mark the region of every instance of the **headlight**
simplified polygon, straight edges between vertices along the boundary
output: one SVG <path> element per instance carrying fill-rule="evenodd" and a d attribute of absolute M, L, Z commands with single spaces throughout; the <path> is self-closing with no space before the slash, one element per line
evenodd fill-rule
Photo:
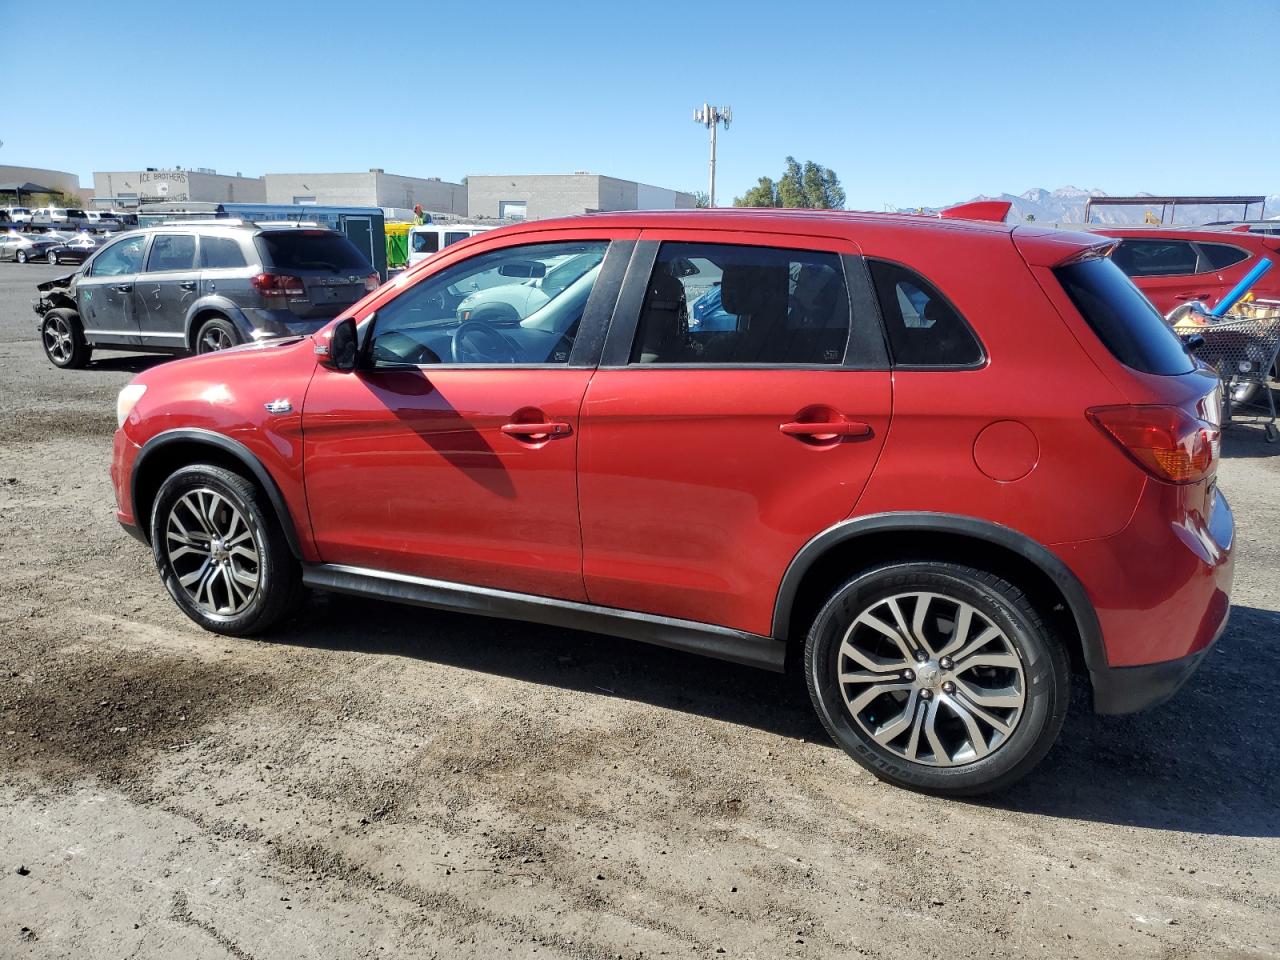
<path fill-rule="evenodd" d="M 120 391 L 117 401 L 117 425 L 121 428 L 131 412 L 146 391 L 146 385 L 130 383 Z"/>

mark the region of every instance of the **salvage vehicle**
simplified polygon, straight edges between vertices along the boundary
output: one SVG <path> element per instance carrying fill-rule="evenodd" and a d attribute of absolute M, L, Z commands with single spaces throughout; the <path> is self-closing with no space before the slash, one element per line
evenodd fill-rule
<path fill-rule="evenodd" d="M 1161 313 L 1166 315 L 1182 304 L 1196 302 L 1212 307 L 1264 258 L 1280 262 L 1280 237 L 1240 230 L 1228 231 L 1186 227 L 1107 226 L 1096 228 L 1095 233 L 1120 240 L 1111 258 L 1147 296 Z M 1273 270 L 1258 282 L 1253 291 L 1255 298 L 1280 300 L 1280 270 Z"/>
<path fill-rule="evenodd" d="M 12 260 L 22 264 L 37 259 L 44 259 L 48 250 L 60 242 L 59 238 L 21 233 L 11 231 L 0 235 L 0 260 Z"/>
<path fill-rule="evenodd" d="M 1227 624 L 1233 568 L 1233 515 L 1217 484 L 1221 398 L 1218 379 L 1196 365 L 1150 303 L 1109 257 L 1115 241 L 1095 235 L 963 219 L 982 212 L 962 207 L 935 218 L 886 214 L 713 210 L 600 214 L 504 227 L 456 245 L 370 294 L 316 332 L 145 370 L 119 393 L 111 472 L 119 523 L 151 547 L 163 585 L 186 616 L 212 632 L 247 637 L 273 628 L 297 610 L 307 587 L 626 637 L 763 668 L 802 670 L 817 714 L 832 739 L 879 778 L 913 789 L 954 796 L 1000 789 L 1029 772 L 1063 728 L 1073 664 L 1088 676 L 1095 710 L 1108 715 L 1141 710 L 1168 699 L 1195 669 Z M 494 320 L 459 317 L 460 291 L 505 267 L 545 277 L 570 260 L 586 266 L 552 296 Z M 718 280 L 720 309 L 736 319 L 706 332 L 689 328 L 688 305 Z"/>
<path fill-rule="evenodd" d="M 41 295 L 33 302 L 48 360 L 61 368 L 83 368 L 95 349 L 175 353 L 204 353 L 266 338 L 314 332 L 378 285 L 378 274 L 345 236 L 327 229 L 281 223 L 257 224 L 227 219 L 152 227 L 115 236 L 90 254 L 81 271 L 36 285 Z"/>

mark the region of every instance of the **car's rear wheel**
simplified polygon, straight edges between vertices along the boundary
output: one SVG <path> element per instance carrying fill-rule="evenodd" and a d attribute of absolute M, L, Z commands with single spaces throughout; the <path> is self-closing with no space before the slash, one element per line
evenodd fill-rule
<path fill-rule="evenodd" d="M 998 576 L 954 563 L 913 561 L 886 565 L 866 571 L 840 587 L 818 615 L 806 641 L 805 670 L 811 697 L 826 729 L 841 747 L 878 777 L 907 788 L 944 795 L 972 795 L 1000 789 L 1025 775 L 1050 749 L 1065 719 L 1069 690 L 1069 666 L 1066 652 L 1023 593 Z"/>
<path fill-rule="evenodd" d="M 85 340 L 77 311 L 67 308 L 56 308 L 48 311 L 41 322 L 41 342 L 47 357 L 57 367 L 67 369 L 82 368 L 90 361 L 93 349 Z"/>
<path fill-rule="evenodd" d="M 18 249 L 15 255 L 15 259 L 17 263 L 24 264 L 28 262 L 28 255 L 26 251 L 22 249 Z"/>
<path fill-rule="evenodd" d="M 242 636 L 263 632 L 293 612 L 302 594 L 300 571 L 269 502 L 255 484 L 230 470 L 210 465 L 195 465 L 180 469 L 165 480 L 156 497 L 151 518 L 151 541 L 155 560 L 165 586 L 184 613 L 207 630 Z"/>
<path fill-rule="evenodd" d="M 214 352 L 232 347 L 241 342 L 238 332 L 234 326 L 226 319 L 219 317 L 214 317 L 204 322 L 199 329 L 196 342 L 196 352 L 200 354 Z"/>
<path fill-rule="evenodd" d="M 58 254 L 52 249 L 50 249 L 47 254 L 48 263 L 52 265 L 58 265 Z"/>

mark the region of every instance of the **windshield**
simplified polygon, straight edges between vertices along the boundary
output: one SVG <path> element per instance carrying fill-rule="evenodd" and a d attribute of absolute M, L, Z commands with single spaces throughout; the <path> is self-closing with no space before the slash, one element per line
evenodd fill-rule
<path fill-rule="evenodd" d="M 255 241 L 267 264 L 279 270 L 328 270 L 334 272 L 357 272 L 366 274 L 372 271 L 372 265 L 346 237 L 331 231 L 281 231 L 262 232 Z"/>

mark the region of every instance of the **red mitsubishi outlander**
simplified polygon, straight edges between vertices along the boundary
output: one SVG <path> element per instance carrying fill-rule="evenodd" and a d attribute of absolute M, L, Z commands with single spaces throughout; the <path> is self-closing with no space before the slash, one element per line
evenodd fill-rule
<path fill-rule="evenodd" d="M 265 630 L 291 613 L 306 586 L 633 638 L 769 669 L 803 668 L 815 708 L 834 741 L 879 777 L 915 789 L 959 796 L 996 789 L 1025 774 L 1049 749 L 1064 722 L 1072 663 L 1087 672 L 1098 712 L 1134 712 L 1167 699 L 1192 672 L 1228 620 L 1234 520 L 1215 482 L 1219 442 L 1219 383 L 1189 358 L 1148 301 L 1107 256 L 1114 239 L 1023 226 L 899 215 L 725 210 L 597 215 L 496 229 L 454 246 L 369 295 L 318 333 L 169 363 L 143 373 L 121 392 L 112 470 L 120 522 L 151 546 L 164 584 L 184 613 L 209 630 L 242 636 Z"/>

